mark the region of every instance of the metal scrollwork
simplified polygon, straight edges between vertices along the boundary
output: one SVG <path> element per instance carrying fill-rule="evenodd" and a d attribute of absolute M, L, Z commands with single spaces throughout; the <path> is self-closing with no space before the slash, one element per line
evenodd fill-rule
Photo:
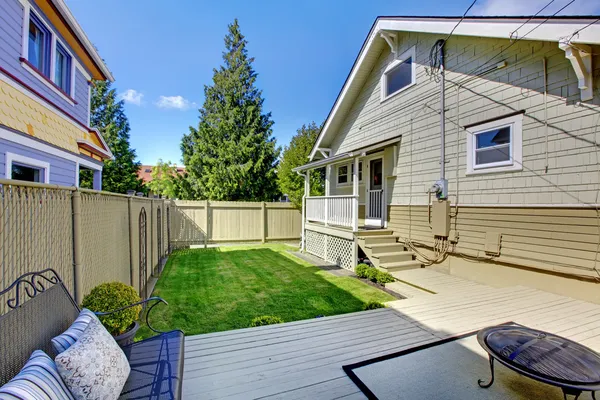
<path fill-rule="evenodd" d="M 4 296 L 14 290 L 14 296 L 8 298 L 6 301 L 7 306 L 12 309 L 18 308 L 23 300 L 25 301 L 32 298 L 45 291 L 52 286 L 62 282 L 59 276 L 53 269 L 49 268 L 38 272 L 25 273 L 16 280 L 7 288 L 0 292 L 0 297 Z"/>

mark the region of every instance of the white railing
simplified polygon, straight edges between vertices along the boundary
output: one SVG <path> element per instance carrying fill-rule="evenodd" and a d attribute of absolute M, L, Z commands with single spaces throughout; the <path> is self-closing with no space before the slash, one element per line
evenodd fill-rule
<path fill-rule="evenodd" d="M 344 195 L 340 196 L 332 196 L 306 197 L 306 220 L 308 221 L 324 223 L 326 225 L 346 227 L 353 228 L 355 224 L 353 220 L 353 203 L 357 197 L 351 195 Z"/>
<path fill-rule="evenodd" d="M 372 218 L 383 218 L 383 190 L 369 190 L 368 193 L 369 200 L 369 204 L 367 212 L 367 217 Z"/>

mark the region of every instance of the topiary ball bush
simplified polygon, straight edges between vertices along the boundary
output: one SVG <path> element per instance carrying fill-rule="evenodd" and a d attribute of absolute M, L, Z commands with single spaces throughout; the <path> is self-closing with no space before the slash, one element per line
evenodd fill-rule
<path fill-rule="evenodd" d="M 355 268 L 355 274 L 360 278 L 366 278 L 368 270 L 371 268 L 369 265 L 362 263 L 364 264 L 358 264 Z"/>
<path fill-rule="evenodd" d="M 255 327 L 269 325 L 275 324 L 279 324 L 284 322 L 280 317 L 267 315 L 263 316 L 255 317 L 251 322 L 250 327 Z"/>
<path fill-rule="evenodd" d="M 395 278 L 390 274 L 386 272 L 380 271 L 378 271 L 377 280 L 377 282 L 381 284 L 390 283 L 395 281 Z"/>
<path fill-rule="evenodd" d="M 107 312 L 141 301 L 141 299 L 136 291 L 133 287 L 120 282 L 108 282 L 96 286 L 89 294 L 85 296 L 81 306 L 95 312 Z M 124 333 L 138 318 L 142 310 L 142 306 L 138 305 L 107 316 L 100 316 L 99 319 L 108 331 L 114 336 Z"/>
<path fill-rule="evenodd" d="M 379 274 L 379 270 L 376 268 L 373 267 L 368 269 L 365 277 L 373 282 L 377 282 L 377 279 Z"/>
<path fill-rule="evenodd" d="M 379 302 L 374 301 L 370 301 L 370 302 L 364 304 L 363 310 L 370 310 L 382 308 L 385 308 L 385 305 Z"/>

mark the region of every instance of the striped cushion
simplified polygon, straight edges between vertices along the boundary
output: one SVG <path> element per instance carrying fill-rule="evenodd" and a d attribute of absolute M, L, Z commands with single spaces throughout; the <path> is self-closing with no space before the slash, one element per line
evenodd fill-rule
<path fill-rule="evenodd" d="M 58 372 L 56 365 L 52 359 L 41 350 L 35 350 L 23 368 L 13 379 L 0 388 L 0 399 L 5 400 L 15 400 L 19 399 L 36 400 L 74 399 L 62 380 Z"/>
<path fill-rule="evenodd" d="M 53 347 L 57 355 L 63 352 L 76 342 L 92 319 L 99 320 L 94 313 L 87 309 L 83 309 L 77 318 L 65 332 L 51 340 Z"/>

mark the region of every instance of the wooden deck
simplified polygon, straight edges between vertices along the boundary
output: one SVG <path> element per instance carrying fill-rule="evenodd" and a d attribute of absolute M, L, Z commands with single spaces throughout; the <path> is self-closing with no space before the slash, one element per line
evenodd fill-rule
<path fill-rule="evenodd" d="M 569 338 L 600 351 L 600 305 L 588 303 L 525 287 L 494 288 L 482 285 L 471 285 L 455 281 L 455 290 L 443 289 L 436 294 L 389 302 L 389 308 L 271 326 L 187 337 L 185 349 L 184 397 L 208 399 L 226 398 L 235 399 L 277 398 L 296 399 L 364 399 L 363 395 L 342 370 L 342 366 L 481 328 L 489 325 L 510 321 L 549 331 Z M 429 289 L 448 278 L 428 273 L 416 276 L 412 278 Z"/>

